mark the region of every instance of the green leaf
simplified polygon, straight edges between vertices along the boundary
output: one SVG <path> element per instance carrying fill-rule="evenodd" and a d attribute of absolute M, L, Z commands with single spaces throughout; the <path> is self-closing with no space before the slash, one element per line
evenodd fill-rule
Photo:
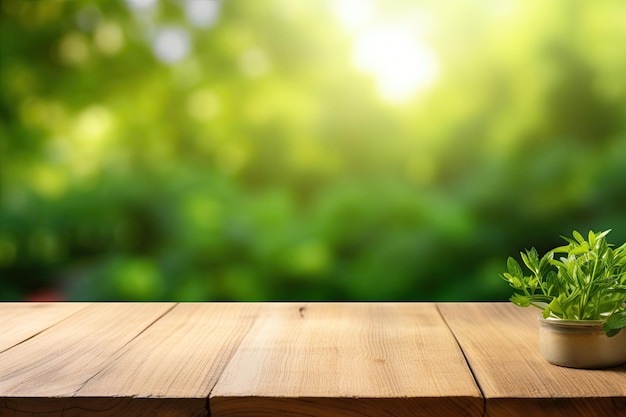
<path fill-rule="evenodd" d="M 509 299 L 512 303 L 521 307 L 526 307 L 530 306 L 531 302 L 530 297 L 525 296 L 516 293 Z"/>
<path fill-rule="evenodd" d="M 622 329 L 617 329 L 605 328 L 606 324 L 603 324 L 603 329 L 608 337 L 613 337 L 617 335 Z"/>
<path fill-rule="evenodd" d="M 609 231 L 596 234 L 590 230 L 588 234 L 589 241 L 585 241 L 580 233 L 573 231 L 574 240 L 563 238 L 569 242 L 569 246 L 561 246 L 548 252 L 541 258 L 534 247 L 524 252 L 520 252 L 523 262 L 533 273 L 524 277 L 522 267 L 514 258 L 509 257 L 507 261 L 508 272 L 503 275 L 512 287 L 521 292 L 511 296 L 511 301 L 517 305 L 526 307 L 530 305 L 543 309 L 545 317 L 551 316 L 573 320 L 603 320 L 608 312 L 619 310 L 611 316 L 605 328 L 613 334 L 626 325 L 626 243 L 614 250 L 604 238 Z M 558 259 L 554 259 L 555 253 L 565 253 Z"/>
<path fill-rule="evenodd" d="M 605 323 L 608 328 L 613 329 L 621 329 L 625 327 L 626 327 L 626 311 L 622 311 L 620 312 L 614 313 L 608 317 Z"/>
<path fill-rule="evenodd" d="M 581 234 L 578 231 L 574 230 L 573 232 L 573 236 L 576 240 L 577 242 L 581 244 L 585 242 L 585 240 Z"/>
<path fill-rule="evenodd" d="M 612 249 L 608 248 L 605 255 L 605 261 L 608 266 L 609 264 L 609 267 L 614 264 L 615 261 L 614 252 Z"/>
<path fill-rule="evenodd" d="M 564 318 L 563 317 L 563 307 L 562 307 L 560 297 L 557 297 L 552 300 L 546 308 L 544 312 L 544 318 L 546 318 L 552 313 L 558 317 Z"/>
<path fill-rule="evenodd" d="M 608 230 L 602 232 L 596 235 L 595 237 L 597 240 L 602 239 L 604 239 L 606 235 L 608 235 L 610 233 L 612 229 L 608 229 Z"/>
<path fill-rule="evenodd" d="M 589 245 L 586 243 L 588 242 L 582 242 L 581 245 L 571 249 L 569 252 L 572 255 L 579 255 L 584 253 L 589 252 Z"/>
<path fill-rule="evenodd" d="M 508 282 L 513 288 L 518 289 L 522 289 L 523 285 L 520 279 L 514 276 L 513 276 L 507 272 L 506 272 L 502 274 L 502 278 Z"/>
<path fill-rule="evenodd" d="M 570 249 L 570 245 L 566 245 L 568 246 L 560 246 L 553 249 L 552 252 L 557 253 L 568 253 Z"/>
<path fill-rule="evenodd" d="M 537 251 L 535 247 L 532 247 L 528 253 L 528 255 L 533 266 L 538 266 L 539 262 L 539 256 Z"/>
<path fill-rule="evenodd" d="M 555 271 L 552 270 L 547 273 L 545 278 L 548 288 L 548 294 L 551 294 L 554 290 L 557 294 L 562 293 L 566 285 L 560 281 Z"/>
<path fill-rule="evenodd" d="M 534 271 L 534 269 L 530 259 L 529 258 L 526 253 L 521 252 L 520 254 L 523 261 L 526 266 L 532 271 Z"/>
<path fill-rule="evenodd" d="M 611 315 L 607 319 L 603 324 L 603 329 L 608 337 L 612 337 L 618 334 L 626 325 L 626 310 L 621 310 L 623 311 L 616 312 Z"/>
<path fill-rule="evenodd" d="M 550 251 L 544 255 L 539 263 L 539 274 L 543 276 L 547 273 L 550 267 L 551 263 L 552 258 L 553 260 L 554 252 Z"/>
<path fill-rule="evenodd" d="M 596 240 L 596 236 L 594 232 L 591 229 L 588 234 L 588 240 L 591 247 L 595 247 Z"/>
<path fill-rule="evenodd" d="M 575 281 L 573 277 L 569 274 L 567 269 L 566 266 L 559 266 L 558 271 L 558 273 L 557 273 L 564 285 L 575 285 Z"/>
<path fill-rule="evenodd" d="M 512 276 L 517 277 L 520 279 L 523 279 L 523 272 L 520 265 L 519 264 L 513 257 L 509 257 L 507 261 L 507 267 L 509 272 Z"/>

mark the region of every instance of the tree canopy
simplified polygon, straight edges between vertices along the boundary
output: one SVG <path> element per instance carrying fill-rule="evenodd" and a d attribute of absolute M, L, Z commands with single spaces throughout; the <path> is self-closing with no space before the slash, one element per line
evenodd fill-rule
<path fill-rule="evenodd" d="M 71 300 L 267 300 L 290 299 L 345 300 L 469 300 L 504 299 L 510 290 L 498 277 L 508 256 L 535 245 L 540 250 L 554 246 L 554 237 L 575 230 L 613 230 L 612 239 L 624 242 L 626 233 L 626 2 L 605 0 L 548 2 L 536 0 L 392 1 L 191 0 L 61 1 L 4 0 L 0 5 L 0 299 L 35 299 L 42 296 Z"/>

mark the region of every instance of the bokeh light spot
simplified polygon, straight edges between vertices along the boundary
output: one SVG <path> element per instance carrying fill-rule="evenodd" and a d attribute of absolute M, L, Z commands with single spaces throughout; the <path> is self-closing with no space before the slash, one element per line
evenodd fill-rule
<path fill-rule="evenodd" d="M 99 51 L 106 55 L 115 55 L 122 49 L 124 42 L 124 37 L 121 29 L 118 24 L 111 22 L 106 22 L 99 25 L 96 30 L 94 36 L 94 41 Z"/>
<path fill-rule="evenodd" d="M 303 242 L 293 247 L 290 251 L 287 260 L 292 271 L 301 274 L 313 274 L 320 273 L 327 269 L 330 263 L 330 254 L 323 242 L 313 240 Z"/>
<path fill-rule="evenodd" d="M 214 230 L 219 226 L 223 219 L 223 207 L 219 202 L 212 198 L 201 195 L 190 195 L 184 202 L 182 208 L 186 223 L 194 229 L 204 232 L 210 232 Z"/>
<path fill-rule="evenodd" d="M 211 119 L 219 113 L 220 107 L 219 98 L 210 89 L 202 89 L 193 92 L 189 97 L 187 101 L 187 110 L 189 115 L 194 119 L 198 121 L 206 121 Z"/>
<path fill-rule="evenodd" d="M 157 0 L 126 0 L 128 7 L 134 10 L 139 11 L 150 9 L 154 7 L 157 4 Z"/>
<path fill-rule="evenodd" d="M 72 33 L 63 37 L 59 45 L 59 49 L 58 50 L 60 58 L 65 64 L 72 65 L 78 65 L 84 63 L 89 57 L 89 46 L 85 36 L 79 33 Z"/>
<path fill-rule="evenodd" d="M 30 170 L 29 180 L 33 188 L 41 195 L 49 197 L 57 197 L 63 194 L 67 188 L 67 176 L 64 170 L 58 167 L 47 165 L 38 165 Z"/>
<path fill-rule="evenodd" d="M 168 64 L 172 64 L 180 61 L 186 57 L 190 51 L 190 41 L 188 32 L 182 29 L 170 27 L 171 28 L 164 28 L 158 31 L 153 42 L 153 49 L 155 54 L 160 61 Z"/>
<path fill-rule="evenodd" d="M 210 27 L 214 25 L 219 17 L 220 1 L 216 0 L 188 0 L 185 6 L 185 13 L 189 21 L 194 25 L 200 27 Z"/>
<path fill-rule="evenodd" d="M 270 68 L 270 63 L 266 53 L 261 48 L 253 48 L 244 52 L 239 58 L 239 68 L 243 74 L 251 78 L 257 78 L 266 74 Z"/>
<path fill-rule="evenodd" d="M 106 138 L 113 126 L 114 122 L 112 114 L 106 107 L 99 105 L 93 105 L 81 112 L 78 117 L 74 129 L 74 135 L 76 139 L 82 142 L 88 142 L 101 141 Z"/>
<path fill-rule="evenodd" d="M 122 262 L 115 266 L 112 275 L 117 288 L 121 296 L 130 300 L 145 300 L 158 299 L 162 294 L 164 290 L 164 282 L 163 277 L 154 263 L 150 260 L 138 259 L 133 259 Z"/>

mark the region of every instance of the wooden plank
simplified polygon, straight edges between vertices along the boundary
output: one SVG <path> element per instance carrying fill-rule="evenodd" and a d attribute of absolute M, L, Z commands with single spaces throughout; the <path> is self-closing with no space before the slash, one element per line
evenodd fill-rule
<path fill-rule="evenodd" d="M 458 345 L 433 304 L 401 303 L 286 303 L 282 304 L 264 304 L 264 310 L 221 376 L 211 394 L 209 403 L 212 417 L 233 416 L 362 416 L 482 416 L 483 401 Z"/>
<path fill-rule="evenodd" d="M 13 302 L 9 303 L 0 303 L 0 353 L 20 343 L 29 338 L 34 336 L 87 306 L 87 303 L 58 303 L 54 302 L 44 303 L 32 303 Z"/>
<path fill-rule="evenodd" d="M 545 416 L 556 417 L 626 416 L 626 366 L 603 370 L 585 370 L 565 368 L 549 364 L 540 356 L 538 344 L 538 310 L 534 308 L 521 308 L 508 303 L 452 303 L 438 305 L 443 316 L 459 341 L 486 400 L 486 415 L 509 417 Z"/>
<path fill-rule="evenodd" d="M 174 303 L 94 303 L 55 326 L 0 354 L 0 397 L 13 406 L 22 415 L 40 415 L 35 410 L 41 407 L 41 401 L 51 404 L 63 404 L 69 408 L 65 410 L 46 409 L 50 415 L 61 412 L 65 416 L 70 415 L 73 411 L 81 415 L 90 415 L 88 404 L 59 401 L 58 398 L 71 398 L 92 378 L 102 371 L 109 362 L 112 356 L 146 329 L 173 307 Z M 124 392 L 119 390 L 118 395 L 124 398 Z M 115 402 L 108 406 L 115 409 Z"/>
<path fill-rule="evenodd" d="M 181 415 L 197 416 L 206 411 L 208 397 L 219 376 L 255 320 L 260 304 L 248 303 L 185 303 L 178 305 L 152 326 L 117 352 L 106 367 L 89 380 L 74 394 L 78 397 L 114 397 L 122 395 L 134 398 L 174 398 L 179 399 Z M 127 403 L 126 412 L 144 408 L 143 402 Z"/>

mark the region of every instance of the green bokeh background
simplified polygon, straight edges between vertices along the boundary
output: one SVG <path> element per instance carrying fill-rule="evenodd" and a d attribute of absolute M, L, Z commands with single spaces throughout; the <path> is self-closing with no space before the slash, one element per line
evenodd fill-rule
<path fill-rule="evenodd" d="M 221 2 L 216 21 L 198 26 L 184 13 L 189 2 L 206 0 L 116 1 L 2 0 L 0 27 L 0 300 L 506 300 L 511 291 L 499 277 L 508 256 L 535 245 L 540 252 L 559 245 L 573 231 L 613 229 L 608 241 L 622 243 L 626 236 L 626 1 L 546 1 L 532 0 L 378 1 L 374 19 L 392 21 L 415 14 L 429 19 L 422 41 L 436 54 L 440 71 L 435 82 L 401 103 L 381 99 L 374 76 L 356 70 L 352 58 L 355 37 L 334 15 L 333 1 L 233 0 Z M 152 48 L 160 30 L 178 27 L 188 38 L 189 53 L 176 62 L 162 62 Z"/>

